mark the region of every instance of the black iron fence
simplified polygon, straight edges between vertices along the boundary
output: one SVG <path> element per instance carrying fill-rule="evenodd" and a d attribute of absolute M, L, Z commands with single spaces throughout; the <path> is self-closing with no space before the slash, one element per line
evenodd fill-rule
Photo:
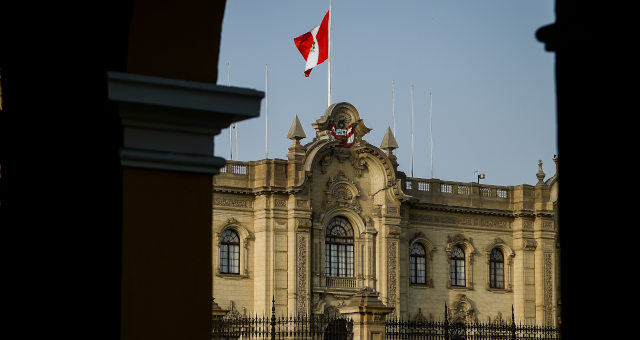
<path fill-rule="evenodd" d="M 504 340 L 527 340 L 531 339 L 544 340 L 560 340 L 560 330 L 558 327 L 522 324 L 517 325 L 514 321 L 512 309 L 512 317 L 511 322 L 506 322 L 501 320 L 492 322 L 450 322 L 447 313 L 445 304 L 445 317 L 444 321 L 411 320 L 393 319 L 387 318 L 385 325 L 385 334 L 387 339 L 415 339 L 419 340 L 423 339 L 444 340 L 485 340 L 489 339 Z"/>
<path fill-rule="evenodd" d="M 353 321 L 343 317 L 333 317 L 317 316 L 313 316 L 267 317 L 243 317 L 227 319 L 225 318 L 213 320 L 213 331 L 212 338 L 217 340 L 226 339 L 342 339 L 347 340 L 352 339 L 353 329 Z"/>
<path fill-rule="evenodd" d="M 476 322 L 472 323 L 452 323 L 448 324 L 443 321 L 418 321 L 396 320 L 387 320 L 385 329 L 386 339 L 415 339 L 452 340 L 465 339 L 470 340 L 483 339 L 502 339 L 506 340 L 525 339 L 547 339 L 552 340 L 560 339 L 560 330 L 556 327 L 552 327 L 533 325 L 514 325 L 507 323 Z"/>
<path fill-rule="evenodd" d="M 331 316 L 323 315 L 276 317 L 275 312 L 275 297 L 272 303 L 272 311 L 271 316 L 226 316 L 212 319 L 212 339 L 217 340 L 248 339 L 286 339 L 353 340 L 353 320 L 341 315 Z"/>
<path fill-rule="evenodd" d="M 244 339 L 280 339 L 349 340 L 353 339 L 353 321 L 342 315 L 328 316 L 324 315 L 276 317 L 273 305 L 271 316 L 227 316 L 214 319 L 212 327 L 212 339 L 219 340 Z M 395 319 L 387 316 L 385 322 L 385 338 L 391 339 L 473 340 L 527 340 L 531 339 L 544 340 L 560 340 L 560 334 L 559 327 L 521 324 L 516 325 L 512 308 L 511 322 L 499 320 L 491 322 L 450 322 L 445 304 L 444 321 L 410 320 Z"/>

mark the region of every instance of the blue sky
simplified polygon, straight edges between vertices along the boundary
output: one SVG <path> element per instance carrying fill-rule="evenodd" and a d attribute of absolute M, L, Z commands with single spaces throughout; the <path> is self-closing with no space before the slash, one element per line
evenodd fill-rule
<path fill-rule="evenodd" d="M 432 91 L 433 177 L 444 180 L 466 182 L 475 181 L 474 170 L 486 173 L 486 178 L 481 183 L 497 185 L 536 184 L 537 160 L 542 160 L 547 179 L 555 173 L 553 155 L 557 153 L 557 137 L 554 58 L 535 37 L 536 29 L 555 21 L 554 0 L 406 0 L 390 1 L 332 0 L 332 103 L 347 101 L 354 105 L 367 126 L 373 130 L 363 138 L 378 147 L 388 126 L 393 127 L 392 102 L 392 80 L 395 84 L 396 138 L 400 147 L 393 152 L 398 156 L 399 170 L 411 176 L 411 85 L 414 85 L 414 177 L 430 178 L 429 91 Z M 316 134 L 311 126 L 327 109 L 327 61 L 315 67 L 308 78 L 304 77 L 304 61 L 292 39 L 319 25 L 329 6 L 329 1 L 287 0 L 260 1 L 227 0 L 223 22 L 218 69 L 218 85 L 227 85 L 227 62 L 230 85 L 265 91 L 265 64 L 268 64 L 269 158 L 285 158 L 290 142 L 286 136 L 295 115 L 299 117 L 307 136 L 301 143 L 309 143 Z M 237 152 L 233 134 L 233 158 L 242 161 L 265 159 L 265 100 L 262 100 L 260 117 L 239 122 Z M 229 129 L 225 129 L 215 139 L 215 155 L 229 159 Z"/>

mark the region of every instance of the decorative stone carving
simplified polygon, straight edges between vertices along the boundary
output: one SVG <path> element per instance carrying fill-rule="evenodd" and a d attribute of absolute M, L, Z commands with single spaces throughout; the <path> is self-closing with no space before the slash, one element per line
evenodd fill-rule
<path fill-rule="evenodd" d="M 527 239 L 523 239 L 522 242 L 522 246 L 523 250 L 527 250 L 532 251 L 536 249 L 537 247 L 537 241 L 535 240 Z"/>
<path fill-rule="evenodd" d="M 477 321 L 477 312 L 472 301 L 464 294 L 458 294 L 455 300 L 449 309 L 450 318 L 452 323 L 469 323 Z"/>
<path fill-rule="evenodd" d="M 454 235 L 448 235 L 448 241 L 446 241 L 450 244 L 465 243 L 472 243 L 472 239 L 470 238 L 468 238 L 461 234 L 456 234 Z"/>
<path fill-rule="evenodd" d="M 356 137 L 356 143 L 361 142 L 362 137 L 372 130 L 366 127 L 364 123 L 360 117 L 358 112 L 354 106 L 345 102 L 333 104 L 327 108 L 324 115 L 314 123 L 311 124 L 316 131 L 316 138 L 329 137 L 326 132 L 327 132 L 331 123 L 342 121 L 347 125 L 351 125 Z"/>
<path fill-rule="evenodd" d="M 242 318 L 242 314 L 240 314 L 235 305 L 235 302 L 231 299 L 227 314 L 221 319 L 226 320 L 236 320 Z"/>
<path fill-rule="evenodd" d="M 359 214 L 363 213 L 359 201 L 360 191 L 356 183 L 346 177 L 344 173 L 341 170 L 336 177 L 330 177 L 327 183 L 328 190 L 326 192 L 326 197 L 322 205 L 325 212 L 340 208 L 347 208 Z"/>
<path fill-rule="evenodd" d="M 313 314 L 322 314 L 324 310 L 324 306 L 326 302 L 325 303 L 323 296 L 325 295 L 321 293 L 313 293 L 312 296 L 311 305 L 311 309 Z"/>
<path fill-rule="evenodd" d="M 387 299 L 387 306 L 396 308 L 391 314 L 392 318 L 397 316 L 396 300 L 397 292 L 397 279 L 398 275 L 397 270 L 397 242 L 389 240 L 387 244 L 387 249 L 388 283 L 387 292 L 388 290 Z"/>
<path fill-rule="evenodd" d="M 223 206 L 237 208 L 252 208 L 253 206 L 253 201 L 249 200 L 236 199 L 224 198 L 215 198 L 214 201 L 214 205 L 219 206 Z"/>
<path fill-rule="evenodd" d="M 366 163 L 364 159 L 356 156 L 352 153 L 349 159 L 350 159 L 352 166 L 354 169 L 357 177 L 361 177 L 363 172 L 366 168 Z"/>
<path fill-rule="evenodd" d="M 297 281 L 297 303 L 296 307 L 298 315 L 304 315 L 308 314 L 308 307 L 307 303 L 308 299 L 307 276 L 307 260 L 308 256 L 307 251 L 306 236 L 302 234 L 298 234 L 297 237 L 296 265 Z"/>
<path fill-rule="evenodd" d="M 496 316 L 493 320 L 492 320 L 490 316 L 488 318 L 488 323 L 493 324 L 504 324 L 506 320 L 505 321 L 501 312 L 498 312 Z"/>
<path fill-rule="evenodd" d="M 544 296 L 544 317 L 546 325 L 553 325 L 553 291 L 552 258 L 552 253 L 545 253 L 543 259 L 543 280 L 544 288 L 543 286 Z"/>
<path fill-rule="evenodd" d="M 301 218 L 296 218 L 296 226 L 297 230 L 306 230 L 311 228 L 312 226 L 312 224 L 310 220 Z"/>
<path fill-rule="evenodd" d="M 418 312 L 413 318 L 414 321 L 427 321 L 427 319 L 422 313 L 421 308 L 418 308 Z"/>
<path fill-rule="evenodd" d="M 387 207 L 387 213 L 388 215 L 392 215 L 396 216 L 399 215 L 399 208 L 397 207 Z"/>
<path fill-rule="evenodd" d="M 440 214 L 428 214 L 410 213 L 409 219 L 414 223 L 425 223 L 437 225 L 462 226 L 467 226 L 503 230 L 512 230 L 512 223 L 510 218 L 488 217 L 456 216 L 452 216 Z"/>
<path fill-rule="evenodd" d="M 325 174 L 329 165 L 330 165 L 332 159 L 330 151 L 323 156 L 322 157 L 319 163 L 321 172 L 323 174 Z"/>

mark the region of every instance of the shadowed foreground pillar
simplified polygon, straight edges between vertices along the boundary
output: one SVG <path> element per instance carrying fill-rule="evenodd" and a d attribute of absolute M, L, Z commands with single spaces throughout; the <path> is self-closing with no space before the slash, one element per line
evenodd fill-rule
<path fill-rule="evenodd" d="M 258 116 L 262 92 L 240 88 L 216 86 L 212 84 L 124 73 L 109 72 L 108 77 L 109 100 L 116 101 L 123 128 L 123 147 L 120 153 L 122 168 L 123 194 L 121 339 L 209 339 L 211 335 L 211 308 L 212 266 L 211 261 L 212 191 L 212 177 L 226 163 L 224 159 L 213 156 L 213 137 L 232 122 Z"/>

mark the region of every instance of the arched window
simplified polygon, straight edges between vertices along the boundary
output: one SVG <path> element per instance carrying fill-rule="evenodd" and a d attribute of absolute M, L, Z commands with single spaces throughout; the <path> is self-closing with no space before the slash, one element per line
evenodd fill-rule
<path fill-rule="evenodd" d="M 490 254 L 489 266 L 490 276 L 490 288 L 504 289 L 504 257 L 502 252 L 497 248 L 493 248 Z"/>
<path fill-rule="evenodd" d="M 451 248 L 450 269 L 451 286 L 465 286 L 465 254 L 462 248 L 455 246 Z"/>
<path fill-rule="evenodd" d="M 329 223 L 326 229 L 325 250 L 325 273 L 328 276 L 343 277 L 354 277 L 354 244 L 353 229 L 348 220 L 342 217 L 334 217 Z"/>
<path fill-rule="evenodd" d="M 420 243 L 416 242 L 411 246 L 410 251 L 410 283 L 415 284 L 426 284 L 426 252 L 424 248 Z"/>
<path fill-rule="evenodd" d="M 240 240 L 238 234 L 234 230 L 226 229 L 221 233 L 220 248 L 220 273 L 233 274 L 240 274 L 239 266 L 240 258 Z"/>

